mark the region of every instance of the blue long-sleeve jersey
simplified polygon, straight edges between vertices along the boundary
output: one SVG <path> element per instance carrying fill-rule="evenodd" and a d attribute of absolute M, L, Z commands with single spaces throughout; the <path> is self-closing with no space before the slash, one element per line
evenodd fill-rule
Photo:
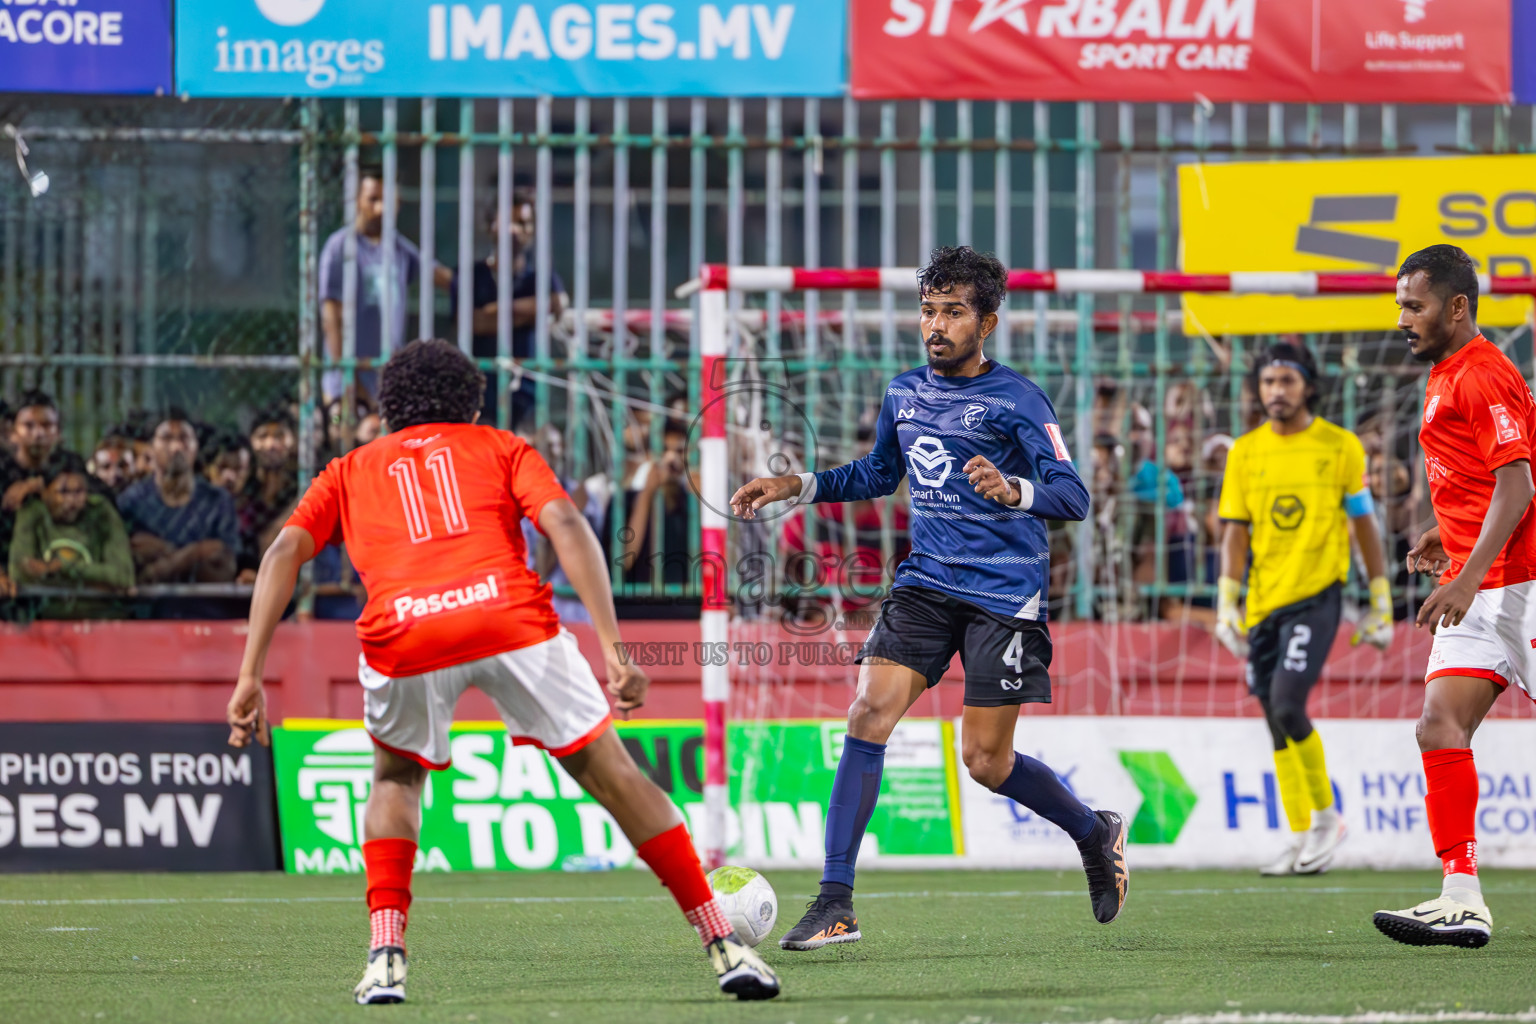
<path fill-rule="evenodd" d="M 873 450 L 861 459 L 814 475 L 814 488 L 801 501 L 846 502 L 893 494 L 906 474 L 911 473 L 911 554 L 897 568 L 893 586 L 923 585 L 1007 617 L 1044 621 L 1049 567 L 1046 519 L 1081 521 L 1088 514 L 1089 496 L 1070 459 L 1053 405 L 1040 387 L 1011 368 L 993 361 L 989 371 L 976 377 L 943 377 L 925 366 L 902 373 L 890 382 L 882 403 Z M 1023 478 L 1033 489 L 1018 509 L 978 495 L 962 469 L 976 455 L 984 456 L 1008 478 Z"/>

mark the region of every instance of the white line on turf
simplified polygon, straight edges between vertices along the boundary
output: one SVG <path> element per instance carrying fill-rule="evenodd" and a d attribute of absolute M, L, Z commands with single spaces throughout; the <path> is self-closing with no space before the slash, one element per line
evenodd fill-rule
<path fill-rule="evenodd" d="M 126 905 L 350 903 L 358 900 L 357 896 L 96 898 L 64 899 L 0 899 L 0 906 L 103 906 Z M 1172 889 L 1140 892 L 1141 898 L 1164 896 L 1289 895 L 1298 894 L 1345 895 L 1420 893 L 1424 887 L 1260 887 Z M 665 902 L 671 897 L 657 896 L 416 896 L 412 902 L 459 904 L 553 904 Z M 856 896 L 863 901 L 872 899 L 1078 897 L 1084 895 L 1083 889 L 1050 890 L 860 892 Z M 1180 1024 L 1206 1024 L 1195 1019 L 1167 1018 Z M 1502 894 L 1526 893 L 1524 888 L 1508 891 Z M 1489 894 L 1498 895 L 1498 890 L 1488 890 Z M 1227 1024 L 1223 1019 L 1210 1024 Z"/>
<path fill-rule="evenodd" d="M 1110 1018 L 1081 1024 L 1437 1024 L 1447 1022 L 1536 1022 L 1536 1006 L 1528 1010 L 1512 1013 L 1499 1013 L 1479 1011 L 1438 1011 L 1434 1013 L 1389 1011 L 1370 1011 L 1344 1015 L 1320 1015 L 1279 1012 L 1192 1014 L 1170 1015 L 1139 1019 Z"/>
<path fill-rule="evenodd" d="M 91 932 L 98 931 L 101 929 L 94 927 L 50 927 L 41 930 L 48 932 Z"/>

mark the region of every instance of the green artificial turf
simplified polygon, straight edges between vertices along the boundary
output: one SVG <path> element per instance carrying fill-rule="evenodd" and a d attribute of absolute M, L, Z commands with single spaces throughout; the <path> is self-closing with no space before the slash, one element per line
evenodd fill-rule
<path fill-rule="evenodd" d="M 60 875 L 0 876 L 0 1021 L 323 1021 L 796 1022 L 1090 1022 L 1194 1014 L 1418 1014 L 1531 1011 L 1536 1004 L 1536 874 L 1488 870 L 1483 880 L 1496 928 L 1482 951 L 1401 946 L 1376 933 L 1369 916 L 1376 908 L 1409 906 L 1435 891 L 1433 873 L 1336 872 L 1316 878 L 1271 881 L 1233 872 L 1136 872 L 1124 916 L 1110 927 L 1092 921 L 1081 875 L 1074 872 L 863 872 L 857 904 L 864 941 L 810 953 L 782 953 L 773 940 L 796 920 L 816 877 L 805 872 L 769 872 L 782 904 L 772 938 L 760 947 L 784 980 L 784 995 L 773 1003 L 745 1004 L 721 996 L 693 934 L 651 875 L 628 870 L 612 874 L 419 875 L 410 919 L 408 1004 L 357 1008 L 349 995 L 364 965 L 367 930 L 360 878 L 268 875 Z"/>

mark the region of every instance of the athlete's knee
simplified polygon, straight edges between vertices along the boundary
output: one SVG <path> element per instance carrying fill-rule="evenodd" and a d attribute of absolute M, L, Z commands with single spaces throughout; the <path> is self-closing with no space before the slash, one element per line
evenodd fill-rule
<path fill-rule="evenodd" d="M 382 783 L 385 787 L 395 786 L 410 790 L 421 789 L 424 785 L 427 775 L 427 769 L 417 762 L 383 749 L 376 749 L 375 754 L 374 781 L 376 791 Z"/>
<path fill-rule="evenodd" d="M 1299 741 L 1306 738 L 1312 731 L 1313 727 L 1306 710 L 1305 703 L 1297 701 L 1281 701 L 1273 704 L 1270 715 L 1273 724 L 1290 740 Z"/>
<path fill-rule="evenodd" d="M 969 773 L 973 780 L 987 788 L 994 790 L 1003 784 L 1012 773 L 1016 758 L 1011 746 L 1005 750 L 991 750 L 979 744 L 963 744 L 962 758 Z"/>
<path fill-rule="evenodd" d="M 1470 746 L 1470 733 L 1457 718 L 1432 702 L 1427 702 L 1415 727 L 1415 733 L 1421 752 L 1443 749 L 1461 749 Z"/>
<path fill-rule="evenodd" d="M 1270 703 L 1266 700 L 1262 702 L 1266 724 L 1270 732 L 1274 749 L 1278 751 L 1287 747 L 1289 738 L 1284 728 L 1274 714 Z"/>
<path fill-rule="evenodd" d="M 861 692 L 850 705 L 847 719 L 849 735 L 871 743 L 885 743 L 906 709 L 891 702 L 872 700 Z"/>

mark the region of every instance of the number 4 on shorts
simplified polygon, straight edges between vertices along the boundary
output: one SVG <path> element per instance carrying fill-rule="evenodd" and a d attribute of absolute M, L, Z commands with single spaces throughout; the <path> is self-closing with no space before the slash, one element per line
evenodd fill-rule
<path fill-rule="evenodd" d="M 1022 632 L 1015 632 L 1002 657 L 1004 664 L 1008 666 L 1016 673 L 1022 673 L 1023 653 Z"/>

